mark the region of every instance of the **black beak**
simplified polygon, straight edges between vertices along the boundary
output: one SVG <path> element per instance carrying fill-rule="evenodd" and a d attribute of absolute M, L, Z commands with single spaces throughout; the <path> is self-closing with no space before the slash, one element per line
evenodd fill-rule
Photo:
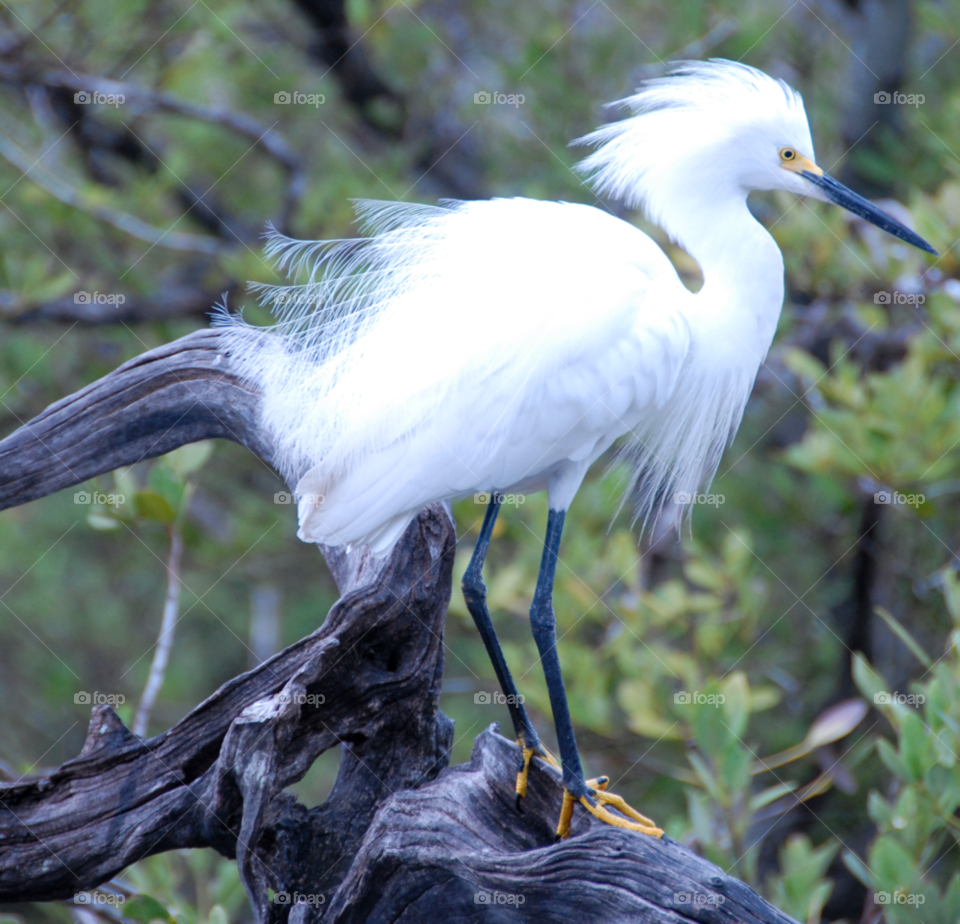
<path fill-rule="evenodd" d="M 898 238 L 926 252 L 939 256 L 930 244 L 888 214 L 826 174 L 818 175 L 804 169 L 800 175 L 821 189 L 829 200 Z"/>

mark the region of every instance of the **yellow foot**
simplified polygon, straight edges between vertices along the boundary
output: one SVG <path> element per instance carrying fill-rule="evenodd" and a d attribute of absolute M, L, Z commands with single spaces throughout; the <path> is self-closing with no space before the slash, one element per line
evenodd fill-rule
<path fill-rule="evenodd" d="M 517 806 L 520 810 L 520 800 L 526 796 L 530 763 L 532 757 L 536 756 L 544 760 L 549 764 L 560 770 L 560 764 L 542 744 L 536 749 L 527 747 L 523 741 L 517 741 L 522 750 L 523 766 L 517 776 L 516 785 Z"/>
<path fill-rule="evenodd" d="M 602 821 L 608 824 L 658 838 L 662 837 L 664 831 L 655 826 L 654 822 L 636 811 L 625 802 L 622 797 L 605 791 L 609 778 L 601 777 L 594 780 L 588 780 L 586 784 L 593 792 L 593 798 L 585 795 L 578 800 L 590 813 Z M 558 838 L 564 839 L 569 836 L 575 798 L 570 792 L 564 789 L 563 801 L 557 831 Z M 604 805 L 609 805 L 622 815 L 617 815 L 605 808 Z"/>

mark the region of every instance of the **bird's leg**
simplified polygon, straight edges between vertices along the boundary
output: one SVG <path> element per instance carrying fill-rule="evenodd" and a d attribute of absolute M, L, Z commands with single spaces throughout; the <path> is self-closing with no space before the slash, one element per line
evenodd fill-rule
<path fill-rule="evenodd" d="M 499 684 L 507 699 L 507 704 L 517 739 L 522 751 L 522 764 L 518 773 L 516 785 L 516 808 L 521 811 L 521 800 L 526 794 L 530 761 L 534 755 L 541 757 L 559 768 L 557 762 L 541 743 L 524 707 L 522 698 L 518 693 L 495 632 L 486 602 L 486 588 L 482 580 L 482 569 L 499 510 L 500 502 L 496 493 L 491 491 L 491 496 L 473 555 L 462 581 L 462 591 L 467 607 L 475 622 L 494 668 Z"/>
<path fill-rule="evenodd" d="M 556 629 L 552 598 L 556 566 L 563 527 L 565 512 L 550 509 L 543 556 L 530 613 L 532 631 L 540 654 L 553 712 L 562 765 L 564 796 L 557 832 L 558 838 L 569 836 L 574 804 L 577 800 L 592 814 L 604 822 L 660 838 L 663 832 L 649 819 L 629 807 L 621 797 L 605 792 L 609 780 L 605 777 L 585 782 L 570 715 L 556 645 Z M 611 813 L 606 804 L 623 814 Z"/>

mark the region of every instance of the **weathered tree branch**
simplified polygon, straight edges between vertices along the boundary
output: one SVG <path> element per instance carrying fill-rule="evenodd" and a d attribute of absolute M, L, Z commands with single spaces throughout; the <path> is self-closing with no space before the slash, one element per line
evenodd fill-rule
<path fill-rule="evenodd" d="M 490 729 L 477 739 L 471 764 L 446 770 L 454 725 L 437 707 L 443 666 L 443 623 L 450 591 L 456 533 L 446 508 L 439 504 L 421 513 L 389 558 L 380 562 L 362 553 L 323 550 L 343 596 L 316 632 L 223 687 L 166 733 L 145 741 L 133 735 L 109 707 L 95 706 L 83 752 L 46 777 L 0 785 L 0 901 L 55 899 L 94 887 L 141 857 L 181 847 L 211 847 L 237 862 L 259 922 L 306 922 L 639 921 L 676 924 L 683 921 L 789 924 L 790 920 L 742 884 L 679 845 L 607 827 L 578 809 L 569 841 L 553 843 L 562 790 L 557 772 L 535 760 L 522 815 L 513 806 L 519 748 Z M 214 331 L 202 331 L 145 354 L 54 406 L 0 442 L 0 508 L 13 506 L 196 440 L 218 436 L 240 442 L 269 462 L 273 452 L 258 430 L 258 394 L 235 375 Z M 318 755 L 339 743 L 343 755 L 335 788 L 324 804 L 309 811 L 282 790 L 305 774 Z M 295 904 L 296 893 L 312 902 Z"/>
<path fill-rule="evenodd" d="M 167 453 L 187 443 L 213 437 L 230 439 L 246 446 L 270 464 L 273 452 L 256 431 L 259 397 L 228 370 L 216 330 L 203 330 L 131 360 L 106 377 L 48 407 L 42 414 L 0 442 L 0 509 L 24 503 L 85 481 L 92 476 Z"/>

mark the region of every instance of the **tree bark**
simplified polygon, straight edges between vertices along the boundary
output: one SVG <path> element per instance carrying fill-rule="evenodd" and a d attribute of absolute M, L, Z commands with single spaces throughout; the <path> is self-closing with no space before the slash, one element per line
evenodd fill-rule
<path fill-rule="evenodd" d="M 606 826 L 577 808 L 571 839 L 553 843 L 562 791 L 558 772 L 535 760 L 522 814 L 515 809 L 514 786 L 520 750 L 491 727 L 477 738 L 470 764 L 447 769 L 454 725 L 438 708 L 443 665 L 443 624 L 450 593 L 456 536 L 447 506 L 434 504 L 419 515 L 389 558 L 380 561 L 360 551 L 323 550 L 343 596 L 318 630 L 255 669 L 228 682 L 169 731 L 149 740 L 135 737 L 108 706 L 95 706 L 83 752 L 46 777 L 0 786 L 0 902 L 62 899 L 102 883 L 139 858 L 182 847 L 210 847 L 236 860 L 258 922 L 483 922 L 637 921 L 676 924 L 683 921 L 789 924 L 790 920 L 738 881 L 666 837 L 662 841 Z M 259 395 L 233 373 L 215 331 L 201 331 L 130 361 L 118 370 L 54 405 L 0 443 L 0 509 L 17 505 L 202 438 L 221 437 L 242 443 L 270 463 L 273 452 L 259 430 Z M 320 753 L 339 744 L 343 753 L 335 788 L 324 804 L 309 811 L 283 790 L 304 775 Z"/>

